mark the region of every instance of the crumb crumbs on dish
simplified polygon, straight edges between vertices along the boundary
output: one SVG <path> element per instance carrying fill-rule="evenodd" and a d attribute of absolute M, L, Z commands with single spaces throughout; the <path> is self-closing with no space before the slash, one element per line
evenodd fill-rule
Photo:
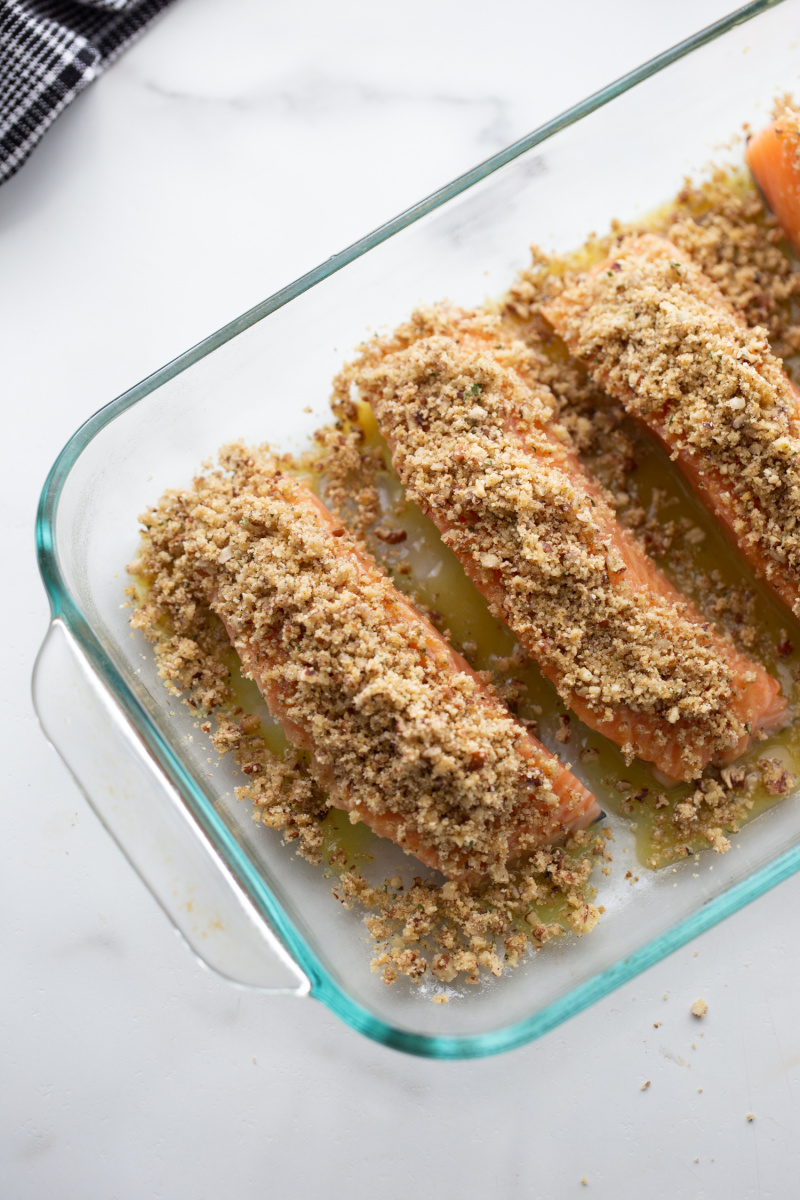
<path fill-rule="evenodd" d="M 718 853 L 726 853 L 732 845 L 727 834 L 738 833 L 753 811 L 758 790 L 773 796 L 786 795 L 797 783 L 797 776 L 778 759 L 764 756 L 748 766 L 735 764 L 721 770 L 714 768 L 686 795 L 672 803 L 664 793 L 656 797 L 653 810 L 647 866 L 656 869 L 679 858 L 689 858 L 697 847 L 706 846 Z"/>

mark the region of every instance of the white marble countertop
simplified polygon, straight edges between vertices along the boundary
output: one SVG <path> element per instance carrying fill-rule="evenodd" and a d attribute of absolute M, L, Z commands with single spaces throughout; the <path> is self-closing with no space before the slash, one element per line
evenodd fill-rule
<path fill-rule="evenodd" d="M 83 418 L 186 347 L 409 204 L 598 87 L 730 9 L 725 0 L 683 0 L 647 7 L 638 0 L 563 0 L 559 5 L 409 0 L 402 8 L 357 0 L 282 6 L 262 0 L 178 0 L 153 29 L 63 115 L 17 177 L 0 189 L 0 292 L 4 412 L 3 467 L 12 568 L 3 592 L 8 653 L 3 701 L 4 821 L 0 883 L 3 959 L 0 1193 L 9 1200 L 276 1197 L 443 1195 L 554 1198 L 583 1194 L 610 1199 L 787 1197 L 796 1188 L 800 1040 L 795 878 L 535 1044 L 493 1060 L 442 1064 L 403 1056 L 367 1042 L 314 1001 L 267 997 L 236 990 L 197 965 L 99 824 L 38 728 L 28 697 L 31 668 L 49 616 L 34 562 L 33 523 L 38 490 L 57 452 Z M 702 1025 L 688 1011 L 701 995 L 710 1005 Z"/>

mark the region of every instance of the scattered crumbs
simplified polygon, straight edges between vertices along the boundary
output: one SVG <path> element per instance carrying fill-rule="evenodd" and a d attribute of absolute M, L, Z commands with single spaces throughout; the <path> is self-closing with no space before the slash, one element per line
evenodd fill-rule
<path fill-rule="evenodd" d="M 581 1181 L 580 1181 L 583 1186 L 588 1186 L 588 1180 L 586 1176 L 582 1176 Z"/>
<path fill-rule="evenodd" d="M 752 1112 L 748 1112 L 747 1115 L 747 1121 L 752 1123 L 755 1119 L 755 1114 Z"/>
<path fill-rule="evenodd" d="M 653 1023 L 653 1027 L 657 1029 L 658 1028 L 662 1026 L 663 1022 L 661 1021 L 657 1021 Z"/>
<path fill-rule="evenodd" d="M 702 1093 L 703 1092 L 703 1088 L 701 1087 L 697 1089 L 698 1093 Z"/>
<path fill-rule="evenodd" d="M 779 796 L 785 795 L 793 788 L 797 781 L 795 776 L 779 759 L 766 757 L 759 760 L 757 765 L 761 772 L 762 785 L 770 795 Z"/>
<path fill-rule="evenodd" d="M 695 1042 L 694 1041 L 691 1045 L 692 1050 L 696 1050 L 697 1048 L 697 1046 Z"/>
<path fill-rule="evenodd" d="M 691 1005 L 691 1013 L 697 1018 L 701 1018 L 705 1016 L 708 1010 L 708 1004 L 704 999 L 700 998 Z"/>
<path fill-rule="evenodd" d="M 695 1157 L 693 1161 L 698 1164 L 700 1160 L 699 1157 Z"/>
<path fill-rule="evenodd" d="M 563 744 L 567 744 L 571 738 L 571 723 L 569 715 L 565 714 L 559 714 L 558 719 L 558 727 L 555 734 L 556 740 Z"/>
<path fill-rule="evenodd" d="M 647 1079 L 642 1085 L 640 1090 L 645 1091 L 649 1089 L 651 1085 L 651 1081 Z"/>
<path fill-rule="evenodd" d="M 440 1004 L 444 1004 L 449 1003 L 450 996 L 444 993 L 436 993 L 433 997 L 433 1003 Z"/>
<path fill-rule="evenodd" d="M 752 814 L 758 792 L 776 797 L 784 796 L 795 786 L 796 778 L 777 758 L 763 757 L 747 765 L 723 768 L 708 768 L 703 778 L 671 806 L 668 801 L 654 817 L 652 825 L 652 851 L 647 864 L 654 868 L 673 862 L 676 856 L 686 858 L 699 847 L 710 847 L 717 853 L 726 853 L 732 845 L 726 832 L 738 832 L 740 827 Z M 657 800 L 655 807 L 661 808 Z"/>

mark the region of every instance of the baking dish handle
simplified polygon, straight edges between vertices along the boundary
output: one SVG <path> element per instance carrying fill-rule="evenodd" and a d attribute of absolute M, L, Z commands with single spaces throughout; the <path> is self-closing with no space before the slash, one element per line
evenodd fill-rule
<path fill-rule="evenodd" d="M 307 994 L 310 982 L 296 965 L 201 830 L 176 788 L 171 784 L 61 618 L 55 618 L 51 624 L 36 661 L 33 678 L 33 701 L 45 734 L 62 757 L 96 813 L 191 949 L 204 964 L 235 983 L 271 993 Z"/>

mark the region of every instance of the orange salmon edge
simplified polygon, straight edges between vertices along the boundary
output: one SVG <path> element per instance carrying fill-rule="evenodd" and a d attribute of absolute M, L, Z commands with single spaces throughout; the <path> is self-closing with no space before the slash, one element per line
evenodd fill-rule
<path fill-rule="evenodd" d="M 791 150 L 791 141 L 784 141 L 784 132 L 793 135 L 792 140 L 796 141 L 800 130 L 781 130 L 775 121 L 749 139 L 746 151 L 746 161 L 786 235 L 796 246 L 800 248 L 800 166 Z M 781 120 L 786 120 L 789 114 L 784 114 Z"/>

